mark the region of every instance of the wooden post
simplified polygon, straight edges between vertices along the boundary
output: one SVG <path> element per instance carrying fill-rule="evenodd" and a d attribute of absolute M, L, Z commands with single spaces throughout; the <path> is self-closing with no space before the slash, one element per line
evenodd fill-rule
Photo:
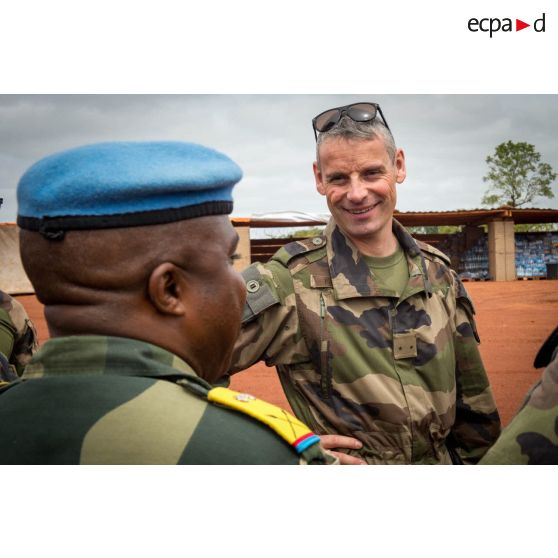
<path fill-rule="evenodd" d="M 241 257 L 234 262 L 234 269 L 240 272 L 250 265 L 251 261 L 250 231 L 250 227 L 248 223 L 244 223 L 234 222 L 235 229 L 239 236 L 239 241 L 237 249 L 237 253 Z"/>
<path fill-rule="evenodd" d="M 507 219 L 498 219 L 488 223 L 489 272 L 491 278 L 495 281 L 510 281 L 516 279 L 515 260 L 515 248 L 514 225 L 513 220 Z"/>

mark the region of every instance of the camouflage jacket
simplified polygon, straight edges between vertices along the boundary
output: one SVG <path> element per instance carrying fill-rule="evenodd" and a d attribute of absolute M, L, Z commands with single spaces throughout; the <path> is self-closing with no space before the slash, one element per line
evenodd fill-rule
<path fill-rule="evenodd" d="M 25 366 L 29 361 L 32 355 L 38 349 L 38 338 L 34 327 L 27 315 L 23 306 L 18 301 L 0 290 L 0 347 L 8 347 L 5 351 L 0 348 L 0 385 L 14 380 L 21 375 Z"/>
<path fill-rule="evenodd" d="M 400 299 L 380 287 L 358 251 L 331 219 L 322 236 L 291 243 L 279 250 L 268 263 L 252 265 L 244 271 L 248 294 L 241 334 L 235 349 L 232 372 L 244 369 L 260 360 L 277 367 L 284 391 L 295 414 L 318 434 L 334 433 L 356 437 L 364 444 L 362 450 L 351 452 L 371 463 L 448 463 L 452 461 L 476 463 L 493 443 L 500 432 L 500 420 L 478 348 L 473 306 L 460 280 L 450 268 L 447 256 L 430 246 L 413 239 L 400 224 L 394 221 L 394 231 L 405 253 L 409 268 L 409 282 Z"/>
<path fill-rule="evenodd" d="M 546 366 L 541 378 L 531 389 L 518 413 L 504 430 L 498 440 L 481 460 L 481 464 L 558 464 L 558 327 L 541 349 L 535 361 L 535 368 Z"/>
<path fill-rule="evenodd" d="M 335 459 L 321 451 L 318 438 L 293 417 L 273 406 L 223 388 L 214 389 L 194 373 L 187 363 L 165 350 L 141 341 L 116 337 L 77 336 L 51 339 L 34 356 L 21 379 L 6 386 L 0 392 L 0 464 L 287 464 L 331 462 Z M 293 435 L 292 441 L 278 435 L 284 424 Z"/>

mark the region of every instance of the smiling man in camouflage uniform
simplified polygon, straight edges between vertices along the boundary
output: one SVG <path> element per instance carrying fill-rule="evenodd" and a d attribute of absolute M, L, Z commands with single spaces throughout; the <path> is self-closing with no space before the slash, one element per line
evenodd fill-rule
<path fill-rule="evenodd" d="M 480 355 L 472 303 L 444 253 L 413 239 L 393 217 L 396 201 L 396 184 L 402 183 L 407 175 L 403 150 L 397 149 L 378 105 L 363 103 L 327 110 L 312 120 L 317 139 L 317 158 L 314 169 L 317 191 L 327 199 L 332 217 L 322 236 L 289 244 L 277 252 L 267 264 L 254 264 L 243 273 L 248 293 L 242 332 L 235 349 L 232 372 L 244 369 L 260 360 L 277 367 L 282 386 L 296 415 L 319 433 L 325 446 L 343 448 L 339 458 L 346 463 L 477 463 L 500 433 L 500 420 Z"/>

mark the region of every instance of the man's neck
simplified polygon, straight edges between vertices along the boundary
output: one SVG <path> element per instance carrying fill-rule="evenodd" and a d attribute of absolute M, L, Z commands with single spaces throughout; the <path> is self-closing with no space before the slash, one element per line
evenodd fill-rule
<path fill-rule="evenodd" d="M 391 228 L 390 228 L 385 231 L 380 231 L 382 234 L 375 235 L 370 237 L 361 237 L 359 238 L 349 237 L 360 253 L 366 256 L 381 257 L 386 257 L 394 254 L 397 249 L 398 243 L 396 238 Z"/>

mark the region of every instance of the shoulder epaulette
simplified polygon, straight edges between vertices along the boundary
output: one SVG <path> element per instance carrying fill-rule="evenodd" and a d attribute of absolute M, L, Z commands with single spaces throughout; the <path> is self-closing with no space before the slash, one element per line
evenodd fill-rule
<path fill-rule="evenodd" d="M 293 258 L 302 254 L 308 253 L 325 247 L 327 242 L 325 236 L 317 236 L 292 242 L 284 246 L 274 254 L 271 259 L 277 261 L 286 267 Z"/>
<path fill-rule="evenodd" d="M 258 265 L 253 264 L 242 271 L 242 276 L 245 282 L 247 294 L 242 317 L 242 323 L 248 322 L 263 311 L 280 302 L 278 296 L 269 286 L 265 281 L 262 276 Z"/>
<path fill-rule="evenodd" d="M 319 442 L 319 437 L 312 432 L 307 426 L 285 410 L 245 393 L 240 393 L 226 388 L 218 387 L 209 391 L 207 397 L 209 401 L 248 415 L 265 424 L 288 443 L 300 454 L 310 447 Z"/>
<path fill-rule="evenodd" d="M 428 244 L 421 241 L 415 239 L 416 242 L 421 251 L 431 255 L 435 256 L 443 261 L 446 265 L 451 266 L 451 261 L 449 257 L 441 251 Z"/>

